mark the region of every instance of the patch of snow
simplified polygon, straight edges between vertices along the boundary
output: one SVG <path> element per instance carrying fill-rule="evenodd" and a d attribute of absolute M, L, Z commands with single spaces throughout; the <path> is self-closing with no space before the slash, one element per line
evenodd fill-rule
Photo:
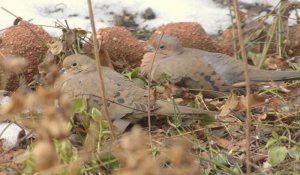
<path fill-rule="evenodd" d="M 279 2 L 279 0 L 239 0 L 239 2 L 250 3 L 248 4 L 254 3 L 268 5 L 274 6 L 278 4 Z"/>
<path fill-rule="evenodd" d="M 149 29 L 153 29 L 163 24 L 174 22 L 190 21 L 200 23 L 208 34 L 217 34 L 218 30 L 223 30 L 230 25 L 230 21 L 228 9 L 227 7 L 220 7 L 211 0 L 128 0 L 94 0 L 93 3 L 97 29 L 109 26 L 113 26 L 113 14 L 121 14 L 123 10 L 127 10 L 130 13 L 137 14 L 136 22 L 142 27 Z M 3 1 L 1 5 L 17 15 L 22 17 L 26 20 L 32 20 L 33 23 L 42 25 L 53 26 L 55 21 L 59 20 L 64 23 L 64 20 L 67 19 L 69 26 L 72 28 L 80 27 L 86 30 L 90 30 L 89 20 L 85 18 L 88 16 L 88 9 L 86 1 L 63 0 L 45 0 L 41 1 L 31 0 L 12 0 L 10 1 Z M 11 26 L 15 17 L 0 9 L 0 15 L 2 20 L 0 26 L 1 29 Z M 142 12 L 148 7 L 152 8 L 158 18 L 151 20 L 144 20 L 141 16 Z M 277 4 L 280 0 L 241 0 L 239 1 L 250 3 L 265 3 L 273 5 Z M 44 27 L 49 33 L 56 36 L 60 34 L 60 29 L 49 27 Z M 59 10 L 55 13 L 48 14 L 47 11 L 54 11 Z M 79 16 L 71 17 L 69 16 L 75 14 Z"/>
<path fill-rule="evenodd" d="M 8 96 L 3 96 L 5 97 L 1 97 L 0 100 L 0 106 L 1 106 L 6 103 L 10 100 L 10 97 Z"/>
<path fill-rule="evenodd" d="M 10 124 L 6 122 L 2 123 L 0 123 L 0 134 L 3 132 L 2 136 L 1 134 L 0 137 L 0 139 L 3 144 L 2 148 L 5 150 L 7 150 L 13 148 L 17 142 L 17 138 L 19 133 L 22 129 L 17 125 L 13 123 Z M 10 97 L 8 96 L 4 96 L 0 98 L 0 106 L 1 106 L 7 103 L 10 99 Z M 24 132 L 28 133 L 27 131 Z"/>
<path fill-rule="evenodd" d="M 3 138 L 3 149 L 6 150 L 10 149 L 15 146 L 15 145 L 17 142 L 17 138 L 19 133 L 22 129 L 17 125 L 13 123 L 10 126 L 9 123 L 0 123 L 0 133 L 4 132 L 3 133 L 0 137 L 1 141 Z M 6 129 L 7 125 L 9 125 L 8 128 L 7 127 Z"/>

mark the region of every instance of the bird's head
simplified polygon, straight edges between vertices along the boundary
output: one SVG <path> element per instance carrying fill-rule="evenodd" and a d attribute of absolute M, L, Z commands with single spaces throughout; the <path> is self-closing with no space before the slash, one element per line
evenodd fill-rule
<path fill-rule="evenodd" d="M 88 69 L 92 67 L 95 67 L 95 61 L 91 58 L 85 55 L 78 54 L 74 54 L 74 55 L 67 56 L 64 60 L 62 65 L 66 72 L 73 73 L 77 73 Z"/>
<path fill-rule="evenodd" d="M 146 49 L 148 52 L 152 52 L 154 53 L 157 48 L 157 53 L 158 57 L 160 57 L 164 58 L 172 56 L 177 55 L 183 52 L 183 48 L 180 41 L 175 37 L 168 35 L 163 35 L 161 38 L 161 35 L 157 35 L 157 36 L 153 38 L 148 41 L 148 45 Z"/>

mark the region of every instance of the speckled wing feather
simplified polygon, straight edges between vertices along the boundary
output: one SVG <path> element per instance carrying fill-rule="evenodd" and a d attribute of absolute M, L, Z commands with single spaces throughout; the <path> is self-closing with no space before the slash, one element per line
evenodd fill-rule
<path fill-rule="evenodd" d="M 124 116 L 135 113 L 141 113 L 141 111 L 146 111 L 148 105 L 146 96 L 147 94 L 145 90 L 137 88 L 132 82 L 116 72 L 110 68 L 102 67 L 104 75 L 104 80 L 106 96 L 108 101 L 109 109 L 109 113 L 111 117 L 114 121 L 120 122 Z M 102 105 L 102 104 L 99 86 L 99 79 L 98 75 L 96 71 L 85 71 L 71 76 L 67 74 L 62 76 L 62 78 L 54 85 L 72 99 L 81 98 L 86 102 L 88 107 L 90 108 L 94 107 L 99 109 Z M 152 109 L 158 108 L 153 104 Z M 129 124 L 129 120 L 127 123 Z"/>
<path fill-rule="evenodd" d="M 152 79 L 155 81 L 162 81 L 167 78 L 169 80 L 173 83 L 181 86 L 196 89 L 201 89 L 219 91 L 228 91 L 233 88 L 234 84 L 244 82 L 244 74 L 243 67 L 241 62 L 230 57 L 226 55 L 217 53 L 212 53 L 196 49 L 185 48 L 183 53 L 173 56 L 168 57 L 164 59 L 161 59 L 155 62 L 152 71 Z M 292 71 L 274 71 L 262 70 L 255 67 L 249 65 L 249 69 L 250 81 L 255 82 L 265 82 L 275 80 L 273 81 L 292 79 L 300 79 L 300 72 Z"/>
<path fill-rule="evenodd" d="M 194 89 L 203 89 L 219 91 L 226 91 L 230 89 L 230 85 L 233 80 L 228 78 L 228 74 L 225 74 L 226 70 L 223 66 L 226 66 L 226 60 L 210 59 L 206 52 L 198 51 L 200 52 L 195 53 L 195 51 L 191 49 L 185 49 L 183 53 L 178 55 L 173 56 L 157 61 L 154 65 L 152 71 L 152 79 L 159 82 L 163 81 L 167 79 L 171 82 L 180 86 L 186 87 Z M 239 72 L 235 72 L 230 76 L 238 78 Z"/>

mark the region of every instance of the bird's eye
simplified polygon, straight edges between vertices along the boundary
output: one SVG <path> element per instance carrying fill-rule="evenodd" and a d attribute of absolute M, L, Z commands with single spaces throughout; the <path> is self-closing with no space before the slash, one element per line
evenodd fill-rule
<path fill-rule="evenodd" d="M 73 64 L 70 66 L 75 67 L 77 66 L 77 63 L 71 63 Z"/>
<path fill-rule="evenodd" d="M 159 45 L 161 46 L 158 48 L 163 49 L 166 47 L 164 45 Z"/>

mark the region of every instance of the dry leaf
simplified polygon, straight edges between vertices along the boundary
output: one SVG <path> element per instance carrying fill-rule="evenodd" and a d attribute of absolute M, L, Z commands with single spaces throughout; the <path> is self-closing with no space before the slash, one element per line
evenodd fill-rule
<path fill-rule="evenodd" d="M 261 105 L 265 104 L 266 99 L 267 99 L 269 98 L 265 96 L 261 96 L 256 94 L 250 94 L 250 108 L 254 107 L 263 106 Z M 246 106 L 247 100 L 245 96 L 241 96 L 240 98 L 239 109 L 240 111 L 244 111 L 246 110 Z"/>
<path fill-rule="evenodd" d="M 45 170 L 51 168 L 59 163 L 58 158 L 58 157 L 55 150 L 53 143 L 52 143 L 49 141 L 44 140 L 42 141 L 38 141 L 34 147 L 33 150 L 33 152 L 35 164 L 36 169 L 39 171 Z"/>
<path fill-rule="evenodd" d="M 300 88 L 295 88 L 291 90 L 288 94 L 289 104 L 296 106 L 298 106 L 299 108 L 300 104 Z"/>
<path fill-rule="evenodd" d="M 0 63 L 1 65 L 1 69 L 3 69 L 5 71 L 17 74 L 21 73 L 26 66 L 28 65 L 28 61 L 23 57 L 9 56 L 4 58 L 3 58 Z"/>
<path fill-rule="evenodd" d="M 265 65 L 266 65 L 268 69 L 277 70 L 277 69 L 284 70 L 288 68 L 289 66 L 289 65 L 286 60 L 282 58 L 277 56 L 278 57 L 274 56 L 272 56 L 268 58 L 265 61 Z"/>
<path fill-rule="evenodd" d="M 222 110 L 219 115 L 220 116 L 225 116 L 227 115 L 237 107 L 239 103 L 239 100 L 236 94 L 232 93 L 231 93 L 224 106 Z"/>
<path fill-rule="evenodd" d="M 68 126 L 68 122 L 65 120 L 64 120 L 63 116 L 60 116 L 57 111 L 53 111 L 53 116 L 51 117 L 49 116 L 44 118 L 46 119 L 40 121 L 40 127 L 42 127 L 44 131 L 47 131 L 47 133 L 51 138 L 58 139 L 63 139 L 67 137 L 70 133 L 70 130 Z"/>
<path fill-rule="evenodd" d="M 45 74 L 49 72 L 49 67 L 53 66 L 51 65 L 56 65 L 56 59 L 54 55 L 50 52 L 47 52 L 47 53 L 43 61 L 43 62 L 38 65 L 38 69 L 40 74 Z"/>
<path fill-rule="evenodd" d="M 233 146 L 232 142 L 231 142 L 227 140 L 216 136 L 212 136 L 211 139 L 219 146 L 228 150 L 231 150 Z"/>
<path fill-rule="evenodd" d="M 72 30 L 64 30 L 63 33 L 63 43 L 64 51 L 66 52 L 74 49 L 76 45 L 76 33 Z"/>
<path fill-rule="evenodd" d="M 49 49 L 52 54 L 54 55 L 58 55 L 62 52 L 63 48 L 63 43 L 62 45 L 61 41 L 55 41 L 55 42 L 51 44 Z"/>
<path fill-rule="evenodd" d="M 82 38 L 87 36 L 87 31 L 83 29 L 79 28 L 74 28 L 76 29 L 73 29 L 76 34 L 78 37 L 82 37 Z"/>

